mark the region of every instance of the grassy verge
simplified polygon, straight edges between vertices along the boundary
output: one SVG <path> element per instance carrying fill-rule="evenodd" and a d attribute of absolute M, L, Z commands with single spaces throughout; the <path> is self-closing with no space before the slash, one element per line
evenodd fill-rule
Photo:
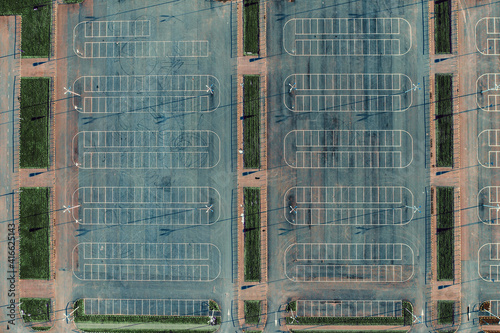
<path fill-rule="evenodd" d="M 451 53 L 451 27 L 450 12 L 451 14 L 450 1 L 448 0 L 436 0 L 435 3 L 435 29 L 434 33 L 435 37 L 435 54 L 444 54 Z"/>
<path fill-rule="evenodd" d="M 403 301 L 402 303 L 403 307 L 402 312 L 402 316 L 398 317 L 297 317 L 293 324 L 302 325 L 411 325 L 413 320 L 411 314 L 413 311 L 413 307 L 411 303 Z M 296 311 L 296 302 L 290 302 L 287 308 Z M 292 319 L 287 316 L 287 324 L 292 324 Z"/>
<path fill-rule="evenodd" d="M 453 167 L 453 126 L 452 103 L 452 74 L 435 74 L 436 102 L 436 167 Z"/>
<path fill-rule="evenodd" d="M 244 239 L 244 273 L 245 281 L 260 281 L 260 270 L 261 266 L 260 257 L 260 188 L 244 188 L 244 206 L 245 216 Z"/>
<path fill-rule="evenodd" d="M 438 323 L 441 324 L 453 324 L 454 322 L 454 301 L 438 301 L 437 305 L 438 307 Z"/>
<path fill-rule="evenodd" d="M 257 55 L 259 52 L 259 0 L 243 0 L 244 12 L 243 11 L 244 18 L 244 53 L 247 55 Z"/>
<path fill-rule="evenodd" d="M 50 78 L 21 78 L 20 121 L 20 168 L 47 168 L 49 165 L 49 128 L 50 124 L 49 107 Z"/>
<path fill-rule="evenodd" d="M 438 187 L 437 190 L 437 231 L 437 252 L 438 260 L 437 264 L 438 268 L 437 276 L 438 280 L 453 280 L 454 276 L 454 187 Z"/>
<path fill-rule="evenodd" d="M 260 168 L 260 77 L 253 75 L 245 75 L 243 79 L 244 83 L 243 90 L 244 90 L 243 103 L 243 138 L 244 150 L 243 159 L 245 168 Z"/>
<path fill-rule="evenodd" d="M 245 323 L 250 324 L 258 324 L 260 320 L 261 308 L 261 301 L 244 301 Z"/>
<path fill-rule="evenodd" d="M 187 330 L 176 330 L 166 329 L 162 330 L 152 329 L 150 330 L 141 328 L 136 330 L 132 329 L 109 328 L 78 328 L 84 332 L 94 332 L 98 333 L 103 332 L 109 332 L 132 333 L 212 333 L 216 330 L 197 330 L 193 329 Z"/>
<path fill-rule="evenodd" d="M 209 300 L 209 310 L 212 311 L 220 311 L 220 307 L 219 307 L 218 303 L 212 300 Z"/>
<path fill-rule="evenodd" d="M 46 298 L 20 298 L 20 304 L 21 302 L 20 309 L 25 313 L 22 315 L 23 321 L 27 323 L 32 322 L 36 322 L 49 321 L 50 317 L 50 299 Z"/>
<path fill-rule="evenodd" d="M 20 194 L 19 219 L 20 249 L 20 279 L 49 279 L 50 275 L 50 248 L 49 233 L 50 229 L 49 220 L 49 208 L 50 188 L 23 188 Z"/>
<path fill-rule="evenodd" d="M 81 3 L 85 0 L 64 0 L 64 3 L 68 4 L 72 4 Z"/>
<path fill-rule="evenodd" d="M 8 0 L 0 0 L 0 15 L 22 15 L 22 27 L 21 48 L 23 57 L 49 57 L 50 52 L 51 32 L 51 20 L 52 2 L 47 0 L 24 0 L 20 1 Z"/>
<path fill-rule="evenodd" d="M 209 320 L 209 316 L 158 316 L 136 315 L 86 315 L 84 311 L 84 302 L 82 298 L 75 303 L 74 308 L 78 308 L 74 314 L 74 321 L 77 323 L 160 323 L 183 324 L 197 324 L 206 325 Z M 220 323 L 220 317 L 217 317 L 217 323 Z"/>
<path fill-rule="evenodd" d="M 35 331 L 47 331 L 51 329 L 53 327 L 40 327 L 42 326 L 38 327 L 34 326 L 30 328 Z"/>
<path fill-rule="evenodd" d="M 290 330 L 290 332 L 295 333 L 405 333 L 408 331 L 404 330 L 392 330 L 388 331 L 380 330 L 373 330 L 365 331 L 367 330 L 362 331 L 350 330 L 346 331 L 338 330 Z"/>

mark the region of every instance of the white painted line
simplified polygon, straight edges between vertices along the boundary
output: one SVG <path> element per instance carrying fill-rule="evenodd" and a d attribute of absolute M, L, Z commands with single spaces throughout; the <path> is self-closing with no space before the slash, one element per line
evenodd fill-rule
<path fill-rule="evenodd" d="M 292 281 L 309 282 L 387 282 L 406 282 L 414 275 L 414 253 L 409 245 L 402 243 L 391 243 L 387 244 L 367 243 L 360 244 L 352 243 L 348 244 L 332 243 L 296 243 L 290 245 L 284 252 L 284 265 L 286 277 Z M 353 251 L 353 247 L 362 247 L 362 249 Z M 364 264 L 368 261 L 373 261 L 372 265 Z M 411 275 L 406 271 L 411 267 Z M 403 274 L 403 267 L 406 268 Z"/>
<path fill-rule="evenodd" d="M 359 55 L 363 56 L 378 55 L 405 55 L 412 47 L 412 37 L 411 26 L 408 21 L 402 18 L 354 18 L 350 19 L 344 18 L 295 18 L 286 22 L 283 28 L 283 45 L 286 52 L 294 56 L 340 56 Z"/>
<path fill-rule="evenodd" d="M 500 37 L 494 38 L 489 37 L 489 35 L 500 34 L 499 23 L 500 17 L 484 17 L 477 21 L 475 27 L 475 42 L 476 50 L 480 53 L 484 55 L 500 55 Z M 478 31 L 481 30 L 481 32 Z M 483 32 L 486 31 L 486 33 Z"/>
<path fill-rule="evenodd" d="M 392 187 L 336 186 L 338 187 L 291 187 L 284 195 L 285 217 L 289 223 L 301 225 L 321 225 L 325 224 L 340 225 L 403 225 L 409 223 L 413 218 L 415 212 L 412 208 L 414 204 L 414 195 L 408 188 L 396 186 Z M 291 211 L 290 207 L 296 207 Z"/>

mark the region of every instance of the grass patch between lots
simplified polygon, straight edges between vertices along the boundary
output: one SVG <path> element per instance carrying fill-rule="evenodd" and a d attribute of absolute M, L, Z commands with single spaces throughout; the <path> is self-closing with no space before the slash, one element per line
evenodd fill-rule
<path fill-rule="evenodd" d="M 51 20 L 52 2 L 47 0 L 25 0 L 21 1 L 5 0 L 0 0 L 0 15 L 22 15 L 22 25 L 21 48 L 23 57 L 49 57 L 51 46 Z"/>
<path fill-rule="evenodd" d="M 49 96 L 50 92 L 50 78 L 29 78 L 21 78 L 20 121 L 20 168 L 47 168 L 49 165 L 49 145 L 50 140 L 49 136 L 50 116 L 50 100 Z"/>
<path fill-rule="evenodd" d="M 21 302 L 20 309 L 25 313 L 22 317 L 25 323 L 34 322 L 38 322 L 49 321 L 50 317 L 50 299 L 46 298 L 20 298 L 20 304 Z"/>
<path fill-rule="evenodd" d="M 90 332 L 88 333 L 94 332 L 98 333 L 103 332 L 109 332 L 132 333 L 212 333 L 216 330 L 193 330 L 195 329 L 190 330 L 166 329 L 162 330 L 154 329 L 139 329 L 135 330 L 131 329 L 116 329 L 98 328 L 100 329 L 92 328 L 78 328 L 84 332 Z"/>
<path fill-rule="evenodd" d="M 259 52 L 259 0 L 243 0 L 244 20 L 244 29 L 243 33 L 244 45 L 244 53 L 248 55 L 257 55 Z"/>
<path fill-rule="evenodd" d="M 290 330 L 290 332 L 295 333 L 405 333 L 408 331 L 404 330 L 392 330 L 388 331 L 382 330 L 366 330 L 362 331 L 350 330 L 346 331 L 340 330 Z"/>
<path fill-rule="evenodd" d="M 434 32 L 435 38 L 435 54 L 444 54 L 451 53 L 451 22 L 450 13 L 451 15 L 450 0 L 439 0 L 435 2 L 435 28 Z"/>
<path fill-rule="evenodd" d="M 160 323 L 183 324 L 195 324 L 206 325 L 209 320 L 209 316 L 160 316 L 138 315 L 86 315 L 84 311 L 84 303 L 83 299 L 80 299 L 75 302 L 74 308 L 78 308 L 74 314 L 74 321 L 77 323 Z M 220 324 L 220 316 L 217 316 L 216 324 Z"/>
<path fill-rule="evenodd" d="M 47 331 L 51 329 L 53 327 L 40 327 L 35 326 L 31 327 L 32 330 L 39 331 Z"/>
<path fill-rule="evenodd" d="M 436 74 L 435 77 L 436 99 L 436 147 L 436 167 L 453 167 L 453 131 L 452 84 L 453 74 Z"/>
<path fill-rule="evenodd" d="M 260 257 L 260 188 L 249 188 L 245 187 L 243 191 L 244 199 L 245 224 L 244 229 L 244 275 L 245 281 L 260 281 L 260 270 L 261 266 Z"/>
<path fill-rule="evenodd" d="M 437 264 L 438 272 L 437 276 L 438 280 L 454 280 L 454 187 L 437 187 L 437 195 L 436 199 L 437 205 L 437 252 L 438 260 Z"/>
<path fill-rule="evenodd" d="M 412 324 L 413 320 L 411 313 L 413 313 L 413 307 L 411 303 L 404 301 L 402 303 L 402 316 L 398 317 L 296 317 L 296 321 L 293 321 L 293 324 L 300 325 L 403 325 L 407 326 Z M 295 302 L 290 302 L 287 309 L 291 309 L 295 312 L 296 308 Z M 287 324 L 292 324 L 292 319 L 289 317 L 286 317 Z M 293 310 L 294 306 L 295 310 Z"/>
<path fill-rule="evenodd" d="M 245 323 L 250 324 L 258 324 L 260 320 L 261 308 L 261 301 L 244 301 L 244 303 Z"/>
<path fill-rule="evenodd" d="M 49 216 L 50 188 L 22 188 L 20 193 L 19 216 L 20 252 L 20 279 L 49 279 L 50 275 L 50 246 L 49 233 L 50 229 L 49 220 Z"/>
<path fill-rule="evenodd" d="M 453 324 L 454 322 L 454 301 L 438 301 L 437 305 L 438 307 L 438 323 L 441 324 Z"/>
<path fill-rule="evenodd" d="M 243 79 L 244 84 L 243 89 L 244 94 L 243 99 L 243 140 L 244 150 L 243 154 L 244 168 L 260 168 L 260 77 L 253 75 L 245 75 Z"/>

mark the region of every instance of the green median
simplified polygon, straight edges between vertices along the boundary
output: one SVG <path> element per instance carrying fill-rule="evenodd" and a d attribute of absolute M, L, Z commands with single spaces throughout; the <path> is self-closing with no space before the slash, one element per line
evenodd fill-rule
<path fill-rule="evenodd" d="M 260 254 L 260 188 L 246 188 L 243 189 L 244 201 L 244 223 L 245 221 L 244 230 L 244 277 L 245 281 L 257 282 L 260 281 L 261 275 L 260 271 L 261 267 Z"/>
<path fill-rule="evenodd" d="M 47 168 L 49 164 L 50 136 L 50 78 L 39 78 L 27 77 L 21 79 L 20 114 L 20 158 L 19 163 L 21 168 Z"/>
<path fill-rule="evenodd" d="M 50 299 L 46 298 L 20 298 L 20 308 L 22 315 L 23 320 L 25 323 L 36 322 L 45 322 L 50 320 L 50 314 L 51 310 Z"/>
<path fill-rule="evenodd" d="M 245 321 L 246 324 L 259 324 L 260 320 L 261 310 L 261 301 L 250 300 L 248 301 L 244 301 L 244 305 Z"/>
<path fill-rule="evenodd" d="M 50 198 L 50 188 L 22 188 L 20 193 L 19 214 L 20 255 L 20 269 L 19 273 L 21 279 L 50 279 L 50 218 L 49 208 Z"/>
<path fill-rule="evenodd" d="M 243 5 L 244 35 L 243 37 L 244 41 L 244 55 L 259 55 L 259 0 L 244 0 Z"/>
<path fill-rule="evenodd" d="M 451 15 L 450 0 L 436 0 L 434 8 L 434 18 L 435 24 L 434 28 L 435 42 L 435 54 L 447 54 L 451 53 Z"/>
<path fill-rule="evenodd" d="M 260 77 L 255 75 L 245 75 L 243 78 L 243 94 L 243 141 L 244 151 L 243 156 L 244 168 L 260 168 Z"/>
<path fill-rule="evenodd" d="M 453 116 L 452 84 L 453 74 L 435 74 L 436 98 L 435 120 L 436 124 L 436 167 L 453 167 Z"/>
<path fill-rule="evenodd" d="M 437 203 L 437 270 L 437 280 L 454 280 L 454 187 L 437 187 L 437 195 L 436 199 Z"/>
<path fill-rule="evenodd" d="M 51 48 L 51 25 L 52 1 L 44 0 L 0 0 L 0 15 L 22 15 L 22 20 L 21 49 L 15 52 L 21 52 L 23 57 L 49 57 Z"/>

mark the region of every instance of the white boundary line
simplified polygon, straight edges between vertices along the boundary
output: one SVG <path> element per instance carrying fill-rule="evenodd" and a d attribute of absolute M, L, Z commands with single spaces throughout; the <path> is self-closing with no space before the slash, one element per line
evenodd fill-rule
<path fill-rule="evenodd" d="M 477 78 L 476 83 L 476 103 L 479 108 L 485 112 L 500 112 L 500 110 L 489 110 L 489 106 L 490 105 L 486 106 L 488 109 L 486 109 L 480 105 L 479 106 L 479 101 L 478 101 L 480 93 L 479 85 L 479 81 L 483 76 L 492 75 L 499 75 L 500 77 L 500 73 L 485 73 L 483 74 Z M 500 93 L 499 93 L 495 96 L 500 96 Z M 488 89 L 490 89 L 490 87 L 485 87 Z"/>
<path fill-rule="evenodd" d="M 72 251 L 72 270 L 73 274 L 78 280 L 85 281 L 141 281 L 139 280 L 111 280 L 89 279 L 83 279 L 77 276 L 74 269 L 76 267 L 75 262 L 75 251 L 80 245 L 91 244 L 135 244 L 144 244 L 151 245 L 159 243 L 121 243 L 99 242 L 83 242 L 76 244 Z M 213 247 L 217 250 L 219 255 L 218 260 L 219 265 L 218 268 L 218 273 L 216 277 L 212 279 L 202 280 L 196 282 L 209 282 L 214 281 L 220 276 L 221 270 L 221 252 L 219 248 L 215 244 L 211 243 L 184 243 L 187 244 L 206 244 Z M 160 282 L 169 281 L 171 280 L 146 280 L 149 281 L 156 281 Z M 192 281 L 190 280 L 172 280 L 172 282 L 177 281 Z M 163 245 L 168 244 L 180 244 L 178 243 L 162 243 Z M 211 261 L 210 257 L 205 261 Z M 149 259 L 152 260 L 162 260 L 160 259 Z M 211 266 L 208 262 L 208 269 Z M 180 260 L 178 259 L 168 259 L 171 260 Z M 124 259 L 127 260 L 135 260 L 133 259 Z M 207 273 L 210 274 L 210 269 Z M 108 260 L 114 260 L 112 259 L 105 259 Z M 86 258 L 81 260 L 87 260 Z M 138 260 L 144 260 L 143 258 Z M 100 265 L 106 265 L 105 263 Z M 192 259 L 195 260 L 200 260 L 198 259 Z M 82 264 L 82 269 L 84 266 Z M 168 266 L 167 264 L 163 266 Z"/>
<path fill-rule="evenodd" d="M 477 147 L 477 157 L 478 163 L 482 166 L 486 168 L 490 168 L 494 169 L 496 168 L 500 168 L 500 166 L 496 166 L 486 165 L 481 162 L 479 154 L 480 154 L 480 149 L 481 147 L 479 145 L 480 141 L 480 137 L 485 133 L 489 133 L 491 131 L 500 131 L 500 129 L 487 129 L 480 132 L 477 137 L 478 138 L 477 141 L 478 146 Z M 491 150 L 487 150 L 488 154 L 493 151 Z M 488 146 L 485 147 L 493 147 L 488 145 Z M 498 151 L 499 153 L 500 151 L 500 150 Z"/>
<path fill-rule="evenodd" d="M 486 279 L 481 275 L 480 268 L 481 262 L 480 253 L 483 248 L 484 247 L 488 245 L 492 245 L 494 244 L 499 245 L 500 243 L 485 243 L 485 244 L 481 246 L 478 250 L 478 274 L 481 279 L 487 282 L 495 282 L 495 281 L 490 280 L 492 279 Z M 500 282 L 500 278 L 497 282 Z"/>
<path fill-rule="evenodd" d="M 126 314 L 121 310 L 123 302 L 127 302 L 127 309 L 128 307 L 128 302 L 141 302 L 144 306 L 144 302 L 148 302 L 148 306 L 152 302 L 156 302 L 155 308 L 158 309 L 158 302 L 163 302 L 165 303 L 170 302 L 170 307 L 171 311 L 172 309 L 173 302 L 185 302 L 187 303 L 192 302 L 193 307 L 195 304 L 195 302 L 202 306 L 206 305 L 207 317 L 210 313 L 210 310 L 208 308 L 209 304 L 209 300 L 195 299 L 136 299 L 132 298 L 128 299 L 118 298 L 84 298 L 85 302 L 89 301 L 91 306 L 89 312 L 85 311 L 86 315 L 98 314 L 107 315 L 137 315 L 137 313 L 133 314 L 129 313 L 129 310 Z M 115 308 L 113 304 L 113 313 L 108 313 L 108 311 L 104 311 L 107 313 L 103 313 L 98 309 L 97 313 L 93 312 L 92 306 L 92 302 L 97 302 L 98 307 L 100 302 L 105 302 L 114 303 L 118 302 L 120 305 L 120 311 L 115 311 Z M 177 316 L 171 312 L 170 314 L 157 314 L 158 310 L 156 314 L 146 314 L 142 313 L 142 315 L 159 316 L 168 315 L 173 316 Z M 190 315 L 184 315 L 187 316 L 200 316 L 200 314 L 192 314 Z M 89 309 L 85 305 L 85 310 Z M 163 313 L 165 313 L 165 308 L 163 308 Z"/>
<path fill-rule="evenodd" d="M 377 315 L 377 313 L 374 314 L 373 304 L 383 302 L 388 303 L 392 303 L 393 308 L 393 312 L 396 312 L 396 304 L 400 304 L 402 307 L 402 300 L 367 300 L 369 299 L 361 300 L 344 300 L 340 299 L 336 300 L 322 300 L 314 299 L 316 300 L 302 299 L 297 299 L 297 313 L 299 313 L 299 307 L 300 303 L 307 302 L 318 302 L 323 303 L 326 305 L 330 305 L 334 307 L 339 306 L 340 308 L 340 316 L 336 315 L 325 314 L 321 313 L 320 315 L 313 315 L 309 314 L 308 317 L 330 317 L 334 318 L 351 317 L 386 317 L 386 314 L 381 314 Z M 359 315 L 353 316 L 349 314 L 344 316 L 342 312 L 342 303 L 347 303 L 349 306 L 351 302 L 356 304 L 356 311 L 357 309 L 357 303 L 363 303 L 363 315 L 357 316 Z M 368 314 L 364 307 L 365 303 L 371 303 L 370 308 L 370 314 Z M 403 308 L 399 309 L 403 316 Z"/>
<path fill-rule="evenodd" d="M 216 76 L 209 74 L 187 74 L 185 75 L 132 75 L 132 77 L 144 78 L 157 77 L 174 77 L 178 78 L 185 77 L 207 77 L 208 82 L 211 78 L 215 80 L 218 87 L 219 93 L 221 90 L 221 85 L 219 80 Z M 92 78 L 96 77 L 101 78 L 117 78 L 121 80 L 122 77 L 131 77 L 124 75 L 113 75 L 105 76 L 96 75 L 94 76 L 80 76 L 75 79 L 73 83 L 73 87 L 75 87 L 78 80 L 83 79 L 84 81 L 82 85 L 83 87 L 82 96 L 85 92 L 85 78 Z M 145 90 L 144 89 L 141 91 L 137 91 L 137 93 L 143 92 L 141 93 L 164 92 L 175 92 L 206 91 L 205 89 L 199 90 L 155 90 L 157 91 Z M 217 94 L 218 100 L 216 106 L 211 110 L 203 112 L 202 111 L 196 113 L 207 113 L 216 111 L 220 105 L 220 94 L 221 93 Z M 91 95 L 94 93 L 121 94 L 125 91 L 120 91 L 116 92 L 112 91 L 106 91 L 98 92 L 92 91 L 88 93 Z M 76 108 L 78 112 L 87 114 L 90 112 L 84 112 L 83 105 L 82 106 L 82 110 Z M 128 97 L 121 95 L 114 95 L 108 97 Z M 72 99 L 73 107 L 75 108 L 74 98 Z M 144 95 L 146 97 L 151 97 L 151 95 Z M 192 113 L 191 111 L 187 111 L 184 113 Z M 142 95 L 137 95 L 137 97 L 141 97 Z"/>
<path fill-rule="evenodd" d="M 401 188 L 408 191 L 411 196 L 411 201 L 413 203 L 409 206 L 414 206 L 414 195 L 412 191 L 406 187 L 402 186 L 295 186 L 290 188 L 285 192 L 284 197 L 284 206 L 285 218 L 290 224 L 295 225 L 301 225 L 289 220 L 287 212 L 289 204 L 287 199 L 291 191 L 297 189 L 301 188 L 320 189 L 326 189 L 347 188 L 347 189 L 354 188 Z M 330 205 L 347 206 L 356 204 L 358 203 L 321 203 L 316 205 L 324 205 L 322 206 Z M 398 226 L 406 225 L 412 221 L 415 213 L 412 209 L 412 213 L 410 218 L 406 223 L 395 224 Z M 340 225 L 351 225 L 349 224 L 340 224 L 326 223 L 324 224 L 313 224 L 316 225 L 329 225 L 333 226 Z M 371 205 L 374 205 L 378 203 L 368 203 Z M 376 225 L 374 224 L 361 224 L 364 225 Z M 319 207 L 324 209 L 328 207 Z M 385 205 L 392 205 L 389 203 Z M 394 205 L 394 203 L 391 204 Z"/>
<path fill-rule="evenodd" d="M 480 203 L 479 202 L 480 196 L 483 191 L 483 190 L 487 190 L 491 188 L 499 188 L 500 190 L 500 186 L 485 186 L 478 191 L 477 198 L 477 214 L 480 221 L 486 225 L 495 226 L 500 225 L 498 224 L 488 223 L 482 219 L 479 213 L 479 208 Z M 491 205 L 491 202 L 487 202 L 490 203 Z"/>
<path fill-rule="evenodd" d="M 286 257 L 288 252 L 291 247 L 298 245 L 310 244 L 315 245 L 319 245 L 323 244 L 330 245 L 355 245 L 359 244 L 366 245 L 397 245 L 406 246 L 411 251 L 412 261 L 411 265 L 412 269 L 411 275 L 405 280 L 394 282 L 386 282 L 382 281 L 377 283 L 400 283 L 408 281 L 413 277 L 414 273 L 414 252 L 412 248 L 408 244 L 404 243 L 292 243 L 285 249 L 283 257 L 284 259 L 284 272 L 286 277 L 291 281 L 298 283 L 300 282 L 305 283 L 320 283 L 318 282 L 327 283 L 331 283 L 346 282 L 344 281 L 297 281 L 289 277 L 287 271 L 287 262 Z M 363 282 L 363 283 L 370 282 L 374 281 L 361 281 L 357 280 L 356 283 Z M 346 261 L 350 259 L 339 259 Z M 354 282 L 353 280 L 348 282 Z M 357 265 L 351 265 L 354 266 L 359 266 Z M 328 258 L 324 260 L 329 260 Z"/>
<path fill-rule="evenodd" d="M 283 140 L 283 157 L 286 164 L 290 167 L 296 169 L 403 169 L 407 167 L 412 164 L 414 158 L 413 153 L 413 137 L 408 131 L 404 130 L 344 130 L 292 130 L 286 134 Z M 410 155 L 411 157 L 409 161 L 406 165 L 399 167 L 335 167 L 331 168 L 327 167 L 297 167 L 288 163 L 287 156 L 286 141 L 289 134 L 296 132 L 332 132 L 330 131 L 347 132 L 397 132 L 406 133 L 410 139 L 411 147 Z M 347 148 L 352 148 L 349 150 L 345 150 L 345 152 L 351 152 L 356 153 L 355 146 L 343 146 Z M 396 152 L 400 152 L 401 154 L 405 151 L 402 149 L 400 150 L 393 150 Z M 388 148 L 394 148 L 394 146 L 388 146 Z M 319 147 L 328 147 L 326 146 L 316 146 Z M 376 146 L 379 147 L 384 148 L 384 146 Z M 405 148 L 402 145 L 401 148 Z M 372 152 L 378 152 L 377 150 Z M 403 142 L 403 140 L 400 141 Z"/>
<path fill-rule="evenodd" d="M 341 73 L 312 73 L 308 74 L 300 73 L 294 73 L 285 78 L 284 83 L 284 89 L 285 93 L 283 96 L 283 102 L 286 108 L 291 111 L 296 113 L 309 112 L 313 111 L 297 111 L 289 107 L 286 102 L 288 88 L 287 83 L 290 77 L 298 75 L 306 75 L 310 76 L 325 75 L 346 75 L 350 77 L 357 75 L 399 75 L 408 79 L 409 83 L 409 87 L 411 87 L 413 83 L 410 77 L 404 74 L 400 73 L 351 73 L 347 74 Z M 408 107 L 395 111 L 386 110 L 384 111 L 373 111 L 367 110 L 365 111 L 361 110 L 352 112 L 392 112 L 396 113 L 399 112 L 403 112 L 409 109 L 413 102 L 413 90 L 409 92 L 410 94 L 410 101 Z M 349 89 L 309 89 L 307 90 L 320 91 L 354 91 Z M 378 97 L 401 96 L 404 94 L 404 90 L 401 94 L 395 95 L 362 95 L 369 97 Z M 350 112 L 348 111 L 342 111 L 318 111 L 321 112 Z M 377 91 L 372 89 L 363 89 L 366 91 Z M 296 89 L 296 91 L 302 91 L 305 89 Z M 347 95 L 350 96 L 361 96 L 359 95 Z M 339 96 L 334 94 L 333 94 L 330 96 Z"/>
<path fill-rule="evenodd" d="M 474 38 L 475 36 L 475 42 L 476 50 L 482 54 L 485 55 L 499 55 L 500 53 L 495 53 L 495 50 L 492 50 L 494 51 L 490 53 L 486 53 L 482 52 L 486 49 L 487 50 L 488 45 L 485 46 L 485 49 L 479 49 L 478 44 L 478 37 L 477 39 L 478 33 L 478 24 L 484 20 L 499 18 L 500 18 L 500 17 L 484 17 L 482 18 L 476 22 L 475 27 L 475 33 Z M 488 35 L 489 34 L 487 30 L 486 35 Z"/>
<path fill-rule="evenodd" d="M 312 20 L 317 18 L 292 18 L 285 23 L 283 27 L 283 35 L 282 33 L 283 41 L 283 47 L 288 54 L 292 56 L 346 56 L 346 55 L 328 55 L 321 54 L 313 55 L 295 55 L 292 51 L 292 53 L 287 49 L 285 44 L 286 42 L 286 37 L 285 30 L 289 22 L 294 21 L 306 19 Z M 403 21 L 407 23 L 409 28 L 409 44 L 408 49 L 405 53 L 386 55 L 381 56 L 400 56 L 407 54 L 411 49 L 413 44 L 412 30 L 411 24 L 404 18 L 390 18 L 393 19 L 397 19 Z M 379 56 L 381 55 L 373 55 L 357 54 L 354 56 Z M 334 18 L 339 19 L 354 20 L 354 18 Z M 374 34 L 364 33 L 361 35 L 378 35 Z M 296 36 L 296 32 L 293 33 L 294 41 L 296 41 L 295 34 Z M 362 18 L 366 20 L 373 19 L 378 19 L 376 18 Z M 399 29 L 400 35 L 405 36 L 401 32 L 401 26 Z M 357 35 L 355 34 L 349 34 L 344 35 Z M 347 55 L 348 57 L 353 55 Z M 386 35 L 391 35 L 390 33 Z"/>
<path fill-rule="evenodd" d="M 83 131 L 77 132 L 74 136 L 72 140 L 72 148 L 74 152 L 77 147 L 78 155 L 80 155 L 80 151 L 77 145 L 75 148 L 75 140 L 77 137 L 79 135 L 86 132 L 155 132 L 159 133 L 166 132 L 202 132 L 213 133 L 216 137 L 218 141 L 218 159 L 216 163 L 211 166 L 207 167 L 195 168 L 174 168 L 177 169 L 210 169 L 215 167 L 219 164 L 221 157 L 221 140 L 217 133 L 213 131 L 209 130 L 181 130 L 183 131 L 175 130 L 164 130 L 160 131 Z M 95 168 L 83 167 L 81 163 L 77 163 L 75 160 L 75 154 L 72 154 L 72 161 L 78 168 L 85 169 L 125 169 L 119 167 L 109 168 Z M 123 147 L 126 148 L 134 148 L 132 147 Z M 143 169 L 151 169 L 149 168 L 140 168 Z M 83 147 L 83 142 L 82 145 Z M 127 169 L 131 168 L 126 168 Z"/>
<path fill-rule="evenodd" d="M 120 187 L 116 186 L 106 187 L 93 187 L 87 186 L 85 187 L 80 187 L 75 190 L 72 195 L 72 201 L 74 206 L 78 205 L 78 201 L 75 198 L 75 194 L 79 191 L 86 188 L 95 189 L 93 188 L 101 189 L 106 188 L 104 189 L 113 188 L 145 188 L 152 189 L 150 188 L 161 189 L 169 188 L 172 189 L 200 189 L 205 188 L 210 190 L 211 189 L 215 191 L 218 197 L 217 203 L 219 204 L 217 209 L 218 213 L 217 217 L 214 222 L 207 224 L 200 224 L 203 225 L 212 225 L 219 221 L 220 217 L 221 203 L 221 199 L 220 192 L 216 189 L 212 187 L 206 186 L 196 186 L 174 187 Z M 74 209 L 71 210 L 71 212 L 73 219 L 76 220 L 74 213 Z M 131 204 L 138 204 L 136 203 L 128 203 Z M 171 204 L 170 202 L 165 204 Z M 80 219 L 83 221 L 83 217 Z M 87 224 L 83 222 L 79 222 L 85 224 Z M 183 224 L 186 225 L 188 224 Z"/>

